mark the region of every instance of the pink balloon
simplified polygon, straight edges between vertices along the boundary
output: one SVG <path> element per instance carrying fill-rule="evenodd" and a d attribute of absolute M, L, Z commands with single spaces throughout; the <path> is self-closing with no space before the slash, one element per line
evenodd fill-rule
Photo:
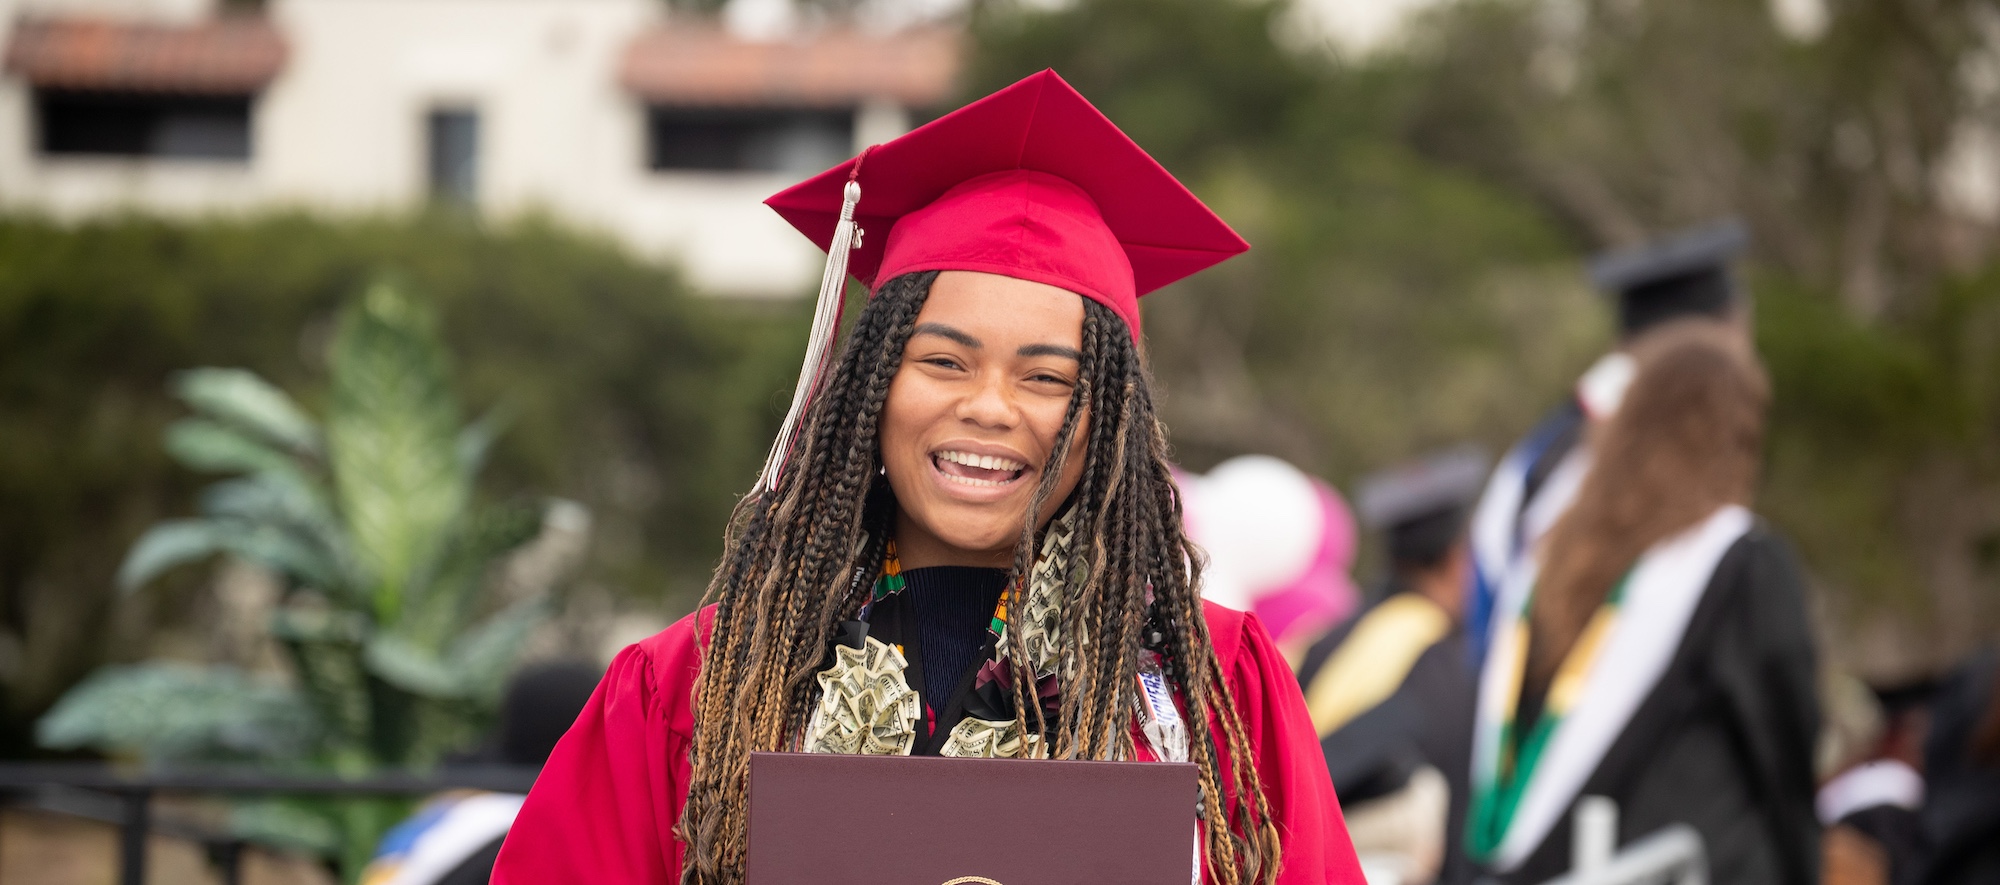
<path fill-rule="evenodd" d="M 1293 638 L 1315 636 L 1341 621 L 1357 608 L 1360 595 L 1350 576 L 1356 545 L 1356 526 L 1351 512 L 1336 490 L 1315 478 L 1314 483 L 1324 514 L 1322 537 L 1315 557 L 1305 572 L 1286 585 L 1261 590 L 1254 595 L 1253 610 L 1278 642 L 1283 645 Z"/>

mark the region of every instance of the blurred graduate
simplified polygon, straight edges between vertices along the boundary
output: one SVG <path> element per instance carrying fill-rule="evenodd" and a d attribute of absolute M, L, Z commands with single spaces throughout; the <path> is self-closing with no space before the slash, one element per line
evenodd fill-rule
<path fill-rule="evenodd" d="M 1973 654 L 1945 680 L 1931 708 L 1931 726 L 1924 752 L 1924 800 L 1918 815 L 1918 847 L 1905 875 L 1897 875 L 1898 885 L 1965 885 L 2000 882 L 2000 646 L 1990 645 Z"/>
<path fill-rule="evenodd" d="M 1364 863 L 1410 883 L 1429 882 L 1440 874 L 1452 834 L 1462 828 L 1470 750 L 1473 676 L 1466 654 L 1461 613 L 1471 566 L 1465 523 L 1486 474 L 1487 459 L 1475 451 L 1461 448 L 1369 477 L 1360 484 L 1359 511 L 1365 524 L 1383 535 L 1389 569 L 1383 590 L 1363 612 L 1325 634 L 1304 654 L 1298 674 L 1333 783 L 1344 804 L 1350 832 Z"/>
<path fill-rule="evenodd" d="M 706 598 L 712 605 L 621 654 L 531 792 L 501 851 L 495 883 L 731 883 L 744 876 L 747 765 L 751 751 L 1190 761 L 1199 769 L 1198 875 L 1213 883 L 1359 883 L 1359 871 L 1292 671 L 1255 617 L 1201 601 L 1199 558 L 1187 540 L 1140 342 L 1138 297 L 1247 249 L 1231 229 L 1053 72 L 1043 71 L 771 198 L 770 205 L 831 255 L 799 388 L 761 479 L 739 506 Z M 833 345 L 848 270 L 872 293 L 842 348 Z M 873 851 L 923 851 L 886 830 Z M 1033 817 L 1038 807 L 995 807 L 992 814 Z M 850 799 L 865 809 L 870 784 L 853 783 Z"/>
<path fill-rule="evenodd" d="M 1593 463 L 1570 504 L 1499 594 L 1479 691 L 1466 848 L 1482 873 L 1505 883 L 1539 883 L 1563 873 L 1569 866 L 1573 808 L 1580 796 L 1606 796 L 1618 802 L 1620 846 L 1677 822 L 1691 825 L 1704 841 L 1711 883 L 1805 885 L 1818 881 L 1819 826 L 1814 814 L 1815 664 L 1800 569 L 1783 541 L 1749 509 L 1758 473 L 1768 389 L 1765 376 L 1740 331 L 1714 319 L 1680 319 L 1647 332 L 1629 347 L 1635 373 L 1613 417 L 1587 431 Z"/>
<path fill-rule="evenodd" d="M 518 794 L 457 790 L 430 798 L 412 816 L 385 833 L 374 858 L 361 874 L 360 885 L 483 885 L 490 880 L 501 845 L 525 798 Z M 585 705 L 602 673 L 601 667 L 576 661 L 549 661 L 528 666 L 510 678 L 501 707 L 498 725 L 484 747 L 456 762 L 527 767 L 543 766 L 566 729 Z"/>
<path fill-rule="evenodd" d="M 1731 219 L 1685 231 L 1642 249 L 1605 254 L 1589 270 L 1593 284 L 1615 301 L 1619 347 L 1596 361 L 1577 382 L 1570 395 L 1503 458 L 1491 477 L 1475 513 L 1471 530 L 1474 570 L 1466 614 L 1469 634 L 1478 654 L 1489 636 L 1492 606 L 1507 577 L 1571 504 L 1590 465 L 1587 428 L 1611 418 L 1634 371 L 1629 347 L 1649 330 L 1682 317 L 1708 317 L 1724 321 L 1748 338 L 1749 313 L 1728 263 L 1747 243 L 1747 231 Z"/>

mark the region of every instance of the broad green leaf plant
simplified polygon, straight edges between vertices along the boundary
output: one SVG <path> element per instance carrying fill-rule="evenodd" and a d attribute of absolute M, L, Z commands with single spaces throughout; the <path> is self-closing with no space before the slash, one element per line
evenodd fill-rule
<path fill-rule="evenodd" d="M 246 369 L 206 368 L 183 372 L 172 381 L 175 392 L 195 413 L 168 429 L 169 454 L 190 469 L 228 475 L 200 493 L 199 516 L 157 523 L 130 549 L 117 578 L 124 592 L 135 592 L 167 570 L 224 553 L 255 564 L 279 577 L 285 593 L 268 630 L 288 655 L 294 679 L 273 684 L 231 667 L 159 662 L 105 668 L 66 694 L 37 727 L 42 744 L 58 748 L 92 748 L 158 763 L 235 760 L 358 774 L 382 767 L 423 766 L 472 743 L 490 720 L 518 649 L 544 616 L 546 602 L 537 595 L 499 608 L 484 593 L 491 566 L 540 532 L 545 506 L 479 506 L 474 481 L 497 431 L 493 420 L 463 422 L 432 312 L 390 283 L 376 283 L 342 313 L 330 350 L 330 392 L 325 418 L 318 422 L 281 390 Z M 357 875 L 382 827 L 395 821 L 395 809 L 368 802 L 268 804 L 239 818 L 261 835 L 338 854 L 350 879 Z"/>

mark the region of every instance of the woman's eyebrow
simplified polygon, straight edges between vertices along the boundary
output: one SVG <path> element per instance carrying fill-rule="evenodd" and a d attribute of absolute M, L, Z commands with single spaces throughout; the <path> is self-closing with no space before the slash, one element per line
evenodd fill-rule
<path fill-rule="evenodd" d="M 970 348 L 979 348 L 983 346 L 979 340 L 961 330 L 945 324 L 934 322 L 928 322 L 917 325 L 912 332 L 913 337 L 926 334 L 939 336 Z"/>
<path fill-rule="evenodd" d="M 1020 347 L 1017 351 L 1017 355 L 1024 357 L 1053 356 L 1067 358 L 1081 363 L 1083 355 L 1078 349 L 1061 345 L 1049 344 L 1032 344 Z"/>

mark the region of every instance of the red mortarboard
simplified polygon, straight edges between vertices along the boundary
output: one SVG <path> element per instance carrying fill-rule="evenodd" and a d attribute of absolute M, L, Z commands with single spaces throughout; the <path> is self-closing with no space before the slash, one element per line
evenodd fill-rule
<path fill-rule="evenodd" d="M 1139 328 L 1138 297 L 1245 251 L 1249 245 L 1055 72 L 1046 69 L 769 198 L 766 203 L 824 250 L 832 244 L 846 182 L 857 180 L 863 194 L 853 216 L 866 235 L 850 257 L 848 269 L 872 291 L 894 276 L 921 270 L 970 270 L 994 273 L 1055 285 L 1105 304 L 1125 320 L 1136 338 Z"/>
<path fill-rule="evenodd" d="M 800 382 L 757 489 L 774 487 L 790 448 L 791 436 L 830 361 L 841 296 L 848 270 L 873 292 L 891 278 L 915 271 L 956 270 L 988 272 L 1057 286 L 1106 305 L 1123 319 L 1136 342 L 1140 328 L 1138 297 L 1248 250 L 1248 244 L 1054 71 L 1045 69 L 767 199 L 768 205 L 830 255 Z"/>

